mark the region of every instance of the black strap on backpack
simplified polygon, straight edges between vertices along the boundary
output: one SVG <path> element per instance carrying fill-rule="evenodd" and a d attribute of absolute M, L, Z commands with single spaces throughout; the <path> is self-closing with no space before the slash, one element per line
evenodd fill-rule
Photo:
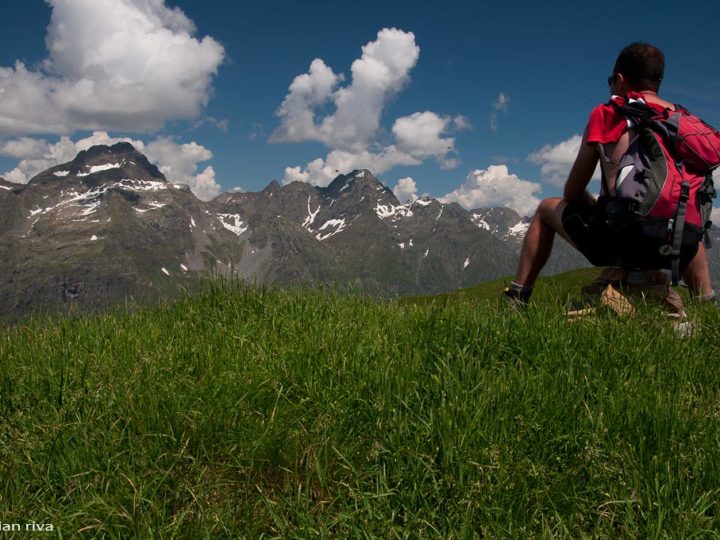
<path fill-rule="evenodd" d="M 674 222 L 672 244 L 671 273 L 672 285 L 676 287 L 680 279 L 680 258 L 685 220 L 690 191 L 690 186 L 688 182 L 684 181 L 681 185 L 681 192 L 675 216 Z"/>
<path fill-rule="evenodd" d="M 698 201 L 702 208 L 708 207 L 712 207 L 713 200 L 718 196 L 714 184 L 712 172 L 709 172 L 706 176 L 703 184 L 698 192 Z M 712 225 L 712 221 L 710 219 L 709 209 L 703 214 L 703 218 L 706 220 L 703 226 L 704 230 L 703 235 L 704 245 L 708 250 L 711 246 L 711 240 L 709 234 L 709 230 Z"/>
<path fill-rule="evenodd" d="M 610 99 L 610 103 L 618 114 L 633 122 L 636 128 L 647 126 L 654 132 L 659 134 L 664 140 L 669 149 L 674 147 L 674 141 L 677 136 L 677 132 L 668 127 L 669 126 L 662 122 L 653 120 L 660 114 L 644 102 L 639 101 L 627 102 L 621 105 Z M 677 111 L 683 108 L 679 105 L 675 105 Z"/>

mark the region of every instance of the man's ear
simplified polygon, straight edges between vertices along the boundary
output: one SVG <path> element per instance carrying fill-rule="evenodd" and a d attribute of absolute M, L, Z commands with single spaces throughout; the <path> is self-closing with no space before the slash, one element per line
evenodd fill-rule
<path fill-rule="evenodd" d="M 625 94 L 629 89 L 627 85 L 627 80 L 622 73 L 616 73 L 615 78 L 616 76 L 616 86 L 618 90 L 619 90 L 621 94 Z"/>

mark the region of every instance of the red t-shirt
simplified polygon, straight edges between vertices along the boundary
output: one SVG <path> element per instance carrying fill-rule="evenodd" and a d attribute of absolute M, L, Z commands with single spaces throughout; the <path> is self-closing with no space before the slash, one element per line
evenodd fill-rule
<path fill-rule="evenodd" d="M 611 143 L 617 143 L 620 138 L 627 130 L 629 125 L 629 121 L 616 111 L 614 107 L 609 103 L 598 105 L 591 113 L 587 128 L 587 142 L 604 144 Z M 634 92 L 628 92 L 627 97 L 628 100 L 640 100 L 644 101 L 642 95 Z M 625 97 L 613 95 L 611 100 L 622 106 L 625 102 Z M 660 112 L 663 110 L 662 106 L 652 103 L 646 103 L 651 107 L 656 109 Z"/>

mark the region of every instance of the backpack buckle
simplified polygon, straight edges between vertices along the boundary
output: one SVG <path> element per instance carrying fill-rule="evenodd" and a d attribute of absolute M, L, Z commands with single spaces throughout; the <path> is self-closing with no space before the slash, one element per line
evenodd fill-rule
<path fill-rule="evenodd" d="M 688 182 L 687 181 L 683 181 L 681 185 L 680 200 L 681 201 L 686 202 L 689 200 L 690 192 L 690 187 Z"/>

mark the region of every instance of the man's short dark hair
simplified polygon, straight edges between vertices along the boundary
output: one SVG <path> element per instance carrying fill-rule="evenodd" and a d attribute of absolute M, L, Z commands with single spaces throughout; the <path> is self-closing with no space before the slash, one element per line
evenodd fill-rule
<path fill-rule="evenodd" d="M 658 48 L 647 43 L 635 42 L 623 48 L 617 58 L 614 69 L 613 74 L 622 73 L 632 88 L 636 90 L 658 90 L 664 74 L 665 60 L 662 51 Z"/>

